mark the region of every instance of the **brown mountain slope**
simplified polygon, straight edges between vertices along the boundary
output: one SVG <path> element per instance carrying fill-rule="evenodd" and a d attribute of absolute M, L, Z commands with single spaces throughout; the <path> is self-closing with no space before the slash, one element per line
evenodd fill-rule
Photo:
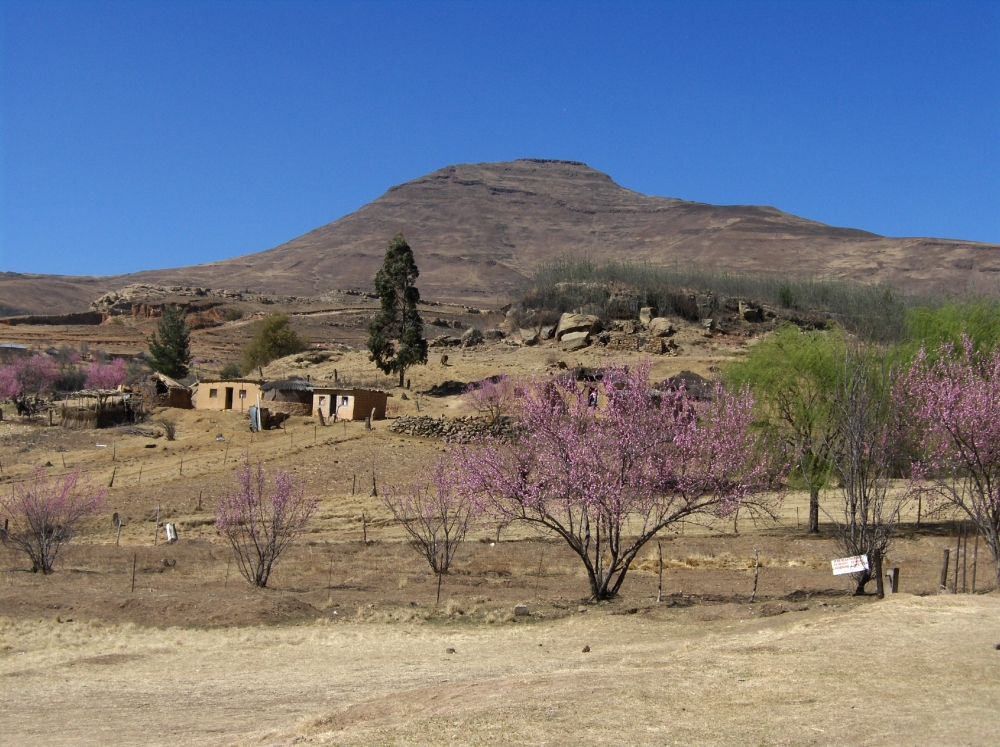
<path fill-rule="evenodd" d="M 573 253 L 599 261 L 611 258 L 655 263 L 694 262 L 717 268 L 886 281 L 906 291 L 996 292 L 1000 269 L 1000 245 L 924 238 L 886 238 L 858 230 L 832 227 L 762 206 L 717 206 L 643 195 L 618 186 L 609 176 L 578 162 L 527 160 L 509 162 L 451 166 L 393 188 L 359 210 L 271 250 L 203 265 L 101 278 L 0 275 L 0 303 L 34 313 L 80 309 L 100 293 L 133 282 L 253 289 L 288 295 L 318 295 L 330 289 L 369 289 L 388 238 L 401 229 L 407 235 L 421 271 L 419 285 L 425 297 L 486 304 L 508 295 L 540 263 Z"/>

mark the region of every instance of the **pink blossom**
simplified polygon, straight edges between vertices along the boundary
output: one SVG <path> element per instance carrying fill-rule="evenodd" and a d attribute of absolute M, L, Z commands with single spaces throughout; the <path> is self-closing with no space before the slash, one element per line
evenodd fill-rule
<path fill-rule="evenodd" d="M 270 481 L 260 461 L 251 465 L 248 452 L 244 452 L 240 465 L 235 472 L 237 489 L 219 500 L 216 510 L 216 528 L 232 545 L 240 571 L 249 582 L 259 587 L 266 585 L 274 564 L 293 539 L 300 534 L 317 508 L 316 498 L 306 496 L 304 485 L 288 472 L 279 469 Z"/>
<path fill-rule="evenodd" d="M 50 481 L 43 468 L 33 469 L 26 481 L 15 483 L 11 496 L 0 498 L 0 512 L 3 516 L 5 529 L 0 529 L 0 536 L 4 544 L 28 555 L 32 563 L 32 572 L 52 573 L 54 562 L 62 546 L 71 539 L 81 521 L 99 510 L 108 490 L 102 488 L 94 488 L 77 472 Z"/>
<path fill-rule="evenodd" d="M 485 417 L 491 422 L 509 414 L 515 404 L 517 393 L 517 388 L 514 381 L 505 374 L 471 384 L 463 393 L 463 398 L 467 405 L 478 414 Z"/>
<path fill-rule="evenodd" d="M 11 399 L 39 393 L 49 390 L 59 376 L 58 368 L 53 360 L 45 356 L 36 355 L 28 358 L 22 358 L 9 365 L 0 367 L 0 398 Z"/>
<path fill-rule="evenodd" d="M 405 489 L 391 489 L 382 501 L 409 534 L 411 546 L 426 559 L 433 572 L 440 575 L 447 573 L 458 547 L 462 543 L 469 528 L 474 525 L 478 517 L 477 507 L 469 497 L 456 489 L 457 475 L 452 471 L 450 463 L 442 459 L 435 466 L 431 483 L 416 481 Z"/>
<path fill-rule="evenodd" d="M 92 364 L 87 375 L 85 386 L 90 389 L 112 390 L 125 383 L 127 375 L 127 367 L 125 361 L 119 358 L 114 360 L 108 364 L 96 363 Z"/>
<path fill-rule="evenodd" d="M 964 335 L 960 350 L 948 345 L 942 346 L 937 361 L 931 362 L 923 349 L 919 352 L 908 374 L 897 384 L 896 395 L 910 410 L 913 424 L 917 429 L 922 459 L 914 464 L 914 477 L 942 501 L 958 508 L 974 522 L 993 555 L 1000 585 L 1000 348 L 988 353 L 975 351 L 971 339 Z"/>
<path fill-rule="evenodd" d="M 456 451 L 456 489 L 476 502 L 479 511 L 505 521 L 520 520 L 540 525 L 562 537 L 584 562 L 595 598 L 615 596 L 631 563 L 643 545 L 665 527 L 698 514 L 732 515 L 750 494 L 767 489 L 778 472 L 764 448 L 763 436 L 751 430 L 753 401 L 748 389 L 732 394 L 717 385 L 715 401 L 698 406 L 682 391 L 653 392 L 648 384 L 649 361 L 630 368 L 622 364 L 606 370 L 602 387 L 606 404 L 598 410 L 588 406 L 587 395 L 572 379 L 535 380 L 525 385 L 515 417 L 520 438 L 509 444 L 497 439 Z"/>

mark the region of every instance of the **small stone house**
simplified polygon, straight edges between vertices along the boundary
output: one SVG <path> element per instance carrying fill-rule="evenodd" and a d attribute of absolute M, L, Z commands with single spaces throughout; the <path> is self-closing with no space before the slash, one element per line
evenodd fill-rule
<path fill-rule="evenodd" d="M 147 381 L 137 387 L 133 387 L 133 391 L 137 389 L 147 409 L 157 406 L 185 409 L 193 409 L 192 392 L 190 388 L 159 372 L 153 372 Z"/>
<path fill-rule="evenodd" d="M 381 420 L 386 418 L 387 395 L 384 391 L 366 389 L 333 387 L 315 385 L 312 391 L 312 417 L 321 417 L 325 420 L 363 420 L 374 412 L 374 420 Z"/>
<path fill-rule="evenodd" d="M 206 379 L 195 384 L 192 402 L 195 409 L 204 410 L 247 412 L 248 407 L 258 405 L 258 398 L 262 393 L 263 380 L 245 379 Z"/>

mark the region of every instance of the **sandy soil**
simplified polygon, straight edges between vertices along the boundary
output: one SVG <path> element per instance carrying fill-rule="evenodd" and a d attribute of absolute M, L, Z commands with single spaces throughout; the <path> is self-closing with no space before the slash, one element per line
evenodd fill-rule
<path fill-rule="evenodd" d="M 689 610 L 652 610 L 629 616 L 609 616 L 596 609 L 556 621 L 540 620 L 484 626 L 345 622 L 274 628 L 186 629 L 23 621 L 3 623 L 0 668 L 5 701 L 0 720 L 6 743 L 23 745 L 228 744 L 566 744 L 833 745 L 994 744 L 1000 725 L 1000 654 L 993 646 L 1000 638 L 1000 598 L 948 596 L 924 598 L 900 595 L 880 603 L 830 609 L 821 607 L 755 620 L 744 607 L 712 622 Z"/>

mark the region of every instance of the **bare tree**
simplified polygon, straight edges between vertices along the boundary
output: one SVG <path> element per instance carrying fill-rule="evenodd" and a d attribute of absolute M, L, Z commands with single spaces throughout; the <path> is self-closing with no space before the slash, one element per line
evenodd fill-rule
<path fill-rule="evenodd" d="M 873 577 L 876 555 L 882 558 L 889 548 L 898 525 L 900 514 L 910 495 L 908 490 L 893 489 L 892 478 L 905 446 L 899 415 L 891 390 L 892 373 L 886 351 L 872 344 L 852 341 L 845 345 L 837 384 L 830 407 L 832 424 L 829 448 L 831 468 L 837 480 L 841 502 L 833 514 L 826 512 L 836 527 L 838 547 L 847 556 L 868 556 L 870 569 L 853 575 L 856 582 L 855 595 L 863 595 L 867 584 Z"/>

